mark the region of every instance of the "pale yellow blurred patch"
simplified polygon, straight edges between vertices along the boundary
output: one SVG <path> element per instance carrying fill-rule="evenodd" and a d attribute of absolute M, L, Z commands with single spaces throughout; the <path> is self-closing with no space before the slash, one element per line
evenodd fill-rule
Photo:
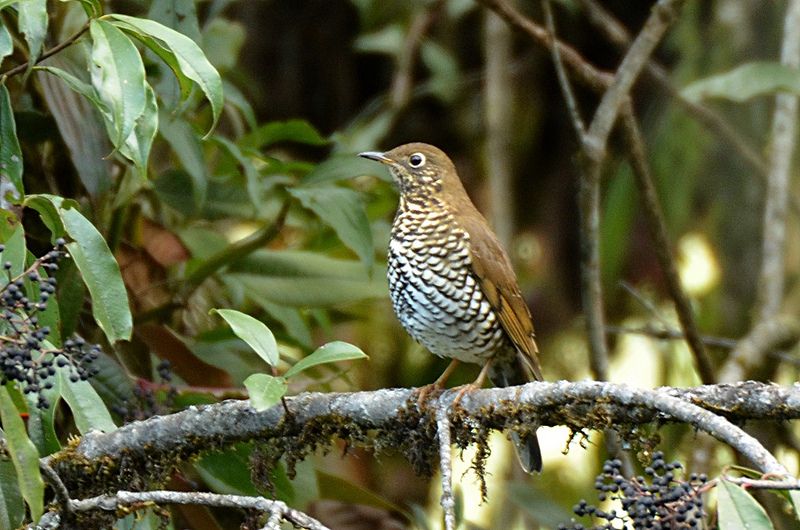
<path fill-rule="evenodd" d="M 678 268 L 681 282 L 689 295 L 694 296 L 700 296 L 706 294 L 719 284 L 720 276 L 720 267 L 714 251 L 709 241 L 705 235 L 697 232 L 692 232 L 681 237 L 677 244 L 678 250 Z"/>

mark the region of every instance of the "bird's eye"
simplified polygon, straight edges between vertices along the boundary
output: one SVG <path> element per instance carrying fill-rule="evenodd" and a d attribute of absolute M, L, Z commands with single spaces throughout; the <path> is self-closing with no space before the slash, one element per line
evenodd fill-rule
<path fill-rule="evenodd" d="M 414 153 L 409 156 L 409 165 L 414 168 L 418 168 L 424 165 L 426 161 L 425 156 L 421 153 Z"/>

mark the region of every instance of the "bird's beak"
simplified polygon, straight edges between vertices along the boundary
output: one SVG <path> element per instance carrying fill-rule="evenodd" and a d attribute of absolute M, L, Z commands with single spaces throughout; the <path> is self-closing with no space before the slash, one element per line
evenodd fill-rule
<path fill-rule="evenodd" d="M 358 153 L 358 156 L 385 164 L 393 164 L 394 160 L 386 156 L 383 152 L 370 151 Z"/>

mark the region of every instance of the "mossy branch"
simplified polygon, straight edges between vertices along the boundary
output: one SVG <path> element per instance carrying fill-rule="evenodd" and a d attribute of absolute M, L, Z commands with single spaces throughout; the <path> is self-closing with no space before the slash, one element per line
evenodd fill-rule
<path fill-rule="evenodd" d="M 449 407 L 456 392 L 448 391 L 429 403 L 430 411 L 418 411 L 413 389 L 387 389 L 368 392 L 342 393 L 305 393 L 287 399 L 289 417 L 281 404 L 259 414 L 244 400 L 192 407 L 178 413 L 130 423 L 111 433 L 90 432 L 65 450 L 44 459 L 59 475 L 74 499 L 121 489 L 148 489 L 164 481 L 175 464 L 202 453 L 246 440 L 257 440 L 274 459 L 284 458 L 289 466 L 339 437 L 351 445 L 370 448 L 378 452 L 391 450 L 403 453 L 419 472 L 431 472 L 438 456 L 435 410 Z M 763 472 L 784 475 L 786 470 L 756 440 L 729 421 L 760 420 L 780 421 L 800 418 L 800 387 L 786 387 L 752 382 L 681 389 L 666 387 L 650 390 L 603 382 L 561 382 L 552 383 L 536 382 L 517 387 L 485 389 L 466 394 L 455 411 L 449 410 L 454 443 L 462 447 L 480 440 L 480 433 L 492 429 L 507 431 L 550 425 L 567 425 L 575 431 L 612 428 L 624 433 L 638 425 L 671 421 L 690 424 L 736 449 Z"/>

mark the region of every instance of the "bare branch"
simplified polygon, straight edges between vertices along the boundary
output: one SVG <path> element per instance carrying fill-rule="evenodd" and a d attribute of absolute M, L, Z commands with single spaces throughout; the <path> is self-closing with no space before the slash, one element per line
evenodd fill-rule
<path fill-rule="evenodd" d="M 450 421 L 448 415 L 448 404 L 439 404 L 436 408 L 436 421 L 439 446 L 439 454 L 442 491 L 440 502 L 444 512 L 445 530 L 455 530 L 456 526 L 455 517 L 455 499 L 453 495 L 452 486 L 451 443 Z"/>
<path fill-rule="evenodd" d="M 676 311 L 687 341 L 694 357 L 696 366 L 702 382 L 707 385 L 715 382 L 714 370 L 707 354 L 696 323 L 690 301 L 682 286 L 675 261 L 666 225 L 648 163 L 643 139 L 631 104 L 626 104 L 623 113 L 623 132 L 628 148 L 627 152 L 643 202 L 644 212 L 651 238 L 654 244 L 658 260 L 665 277 L 669 293 L 675 305 Z"/>
<path fill-rule="evenodd" d="M 703 105 L 689 100 L 682 96 L 679 89 L 673 84 L 667 71 L 651 59 L 645 67 L 645 73 L 694 119 L 725 142 L 762 177 L 766 179 L 768 168 L 766 162 L 759 152 L 752 148 L 750 141 L 742 137 L 736 129 L 722 116 L 710 108 Z M 594 0 L 581 0 L 590 22 L 613 44 L 623 51 L 627 50 L 631 44 L 632 38 L 627 30 L 601 3 Z"/>
<path fill-rule="evenodd" d="M 552 56 L 562 93 L 565 99 L 566 103 L 576 135 L 582 143 L 586 133 L 586 129 L 580 114 L 578 106 L 562 60 L 559 46 L 555 44 L 557 41 L 554 18 L 550 0 L 543 0 L 542 5 L 543 5 L 548 32 L 550 36 L 550 42 L 549 46 Z"/>
<path fill-rule="evenodd" d="M 605 92 L 590 124 L 587 137 L 584 142 L 584 147 L 589 157 L 597 163 L 602 160 L 605 155 L 607 140 L 621 107 L 626 100 L 634 83 L 673 20 L 677 17 L 677 11 L 684 0 L 658 0 L 643 28 L 636 37 L 617 70 L 611 87 Z"/>
<path fill-rule="evenodd" d="M 798 98 L 796 94 L 782 92 L 777 95 L 771 130 L 770 168 L 766 191 L 763 227 L 762 256 L 758 295 L 758 320 L 763 321 L 774 317 L 780 310 L 783 299 L 785 276 L 785 256 L 786 218 L 789 194 L 789 181 L 792 157 L 795 150 Z M 784 36 L 781 52 L 781 63 L 796 70 L 800 65 L 800 0 L 790 0 L 784 22 Z"/>
<path fill-rule="evenodd" d="M 769 320 L 759 322 L 745 338 L 741 339 L 729 356 L 725 364 L 720 371 L 720 381 L 725 382 L 740 381 L 747 377 L 763 365 L 763 361 L 767 354 L 777 348 L 789 344 L 793 345 L 800 340 L 800 323 L 792 316 L 780 316 Z"/>

